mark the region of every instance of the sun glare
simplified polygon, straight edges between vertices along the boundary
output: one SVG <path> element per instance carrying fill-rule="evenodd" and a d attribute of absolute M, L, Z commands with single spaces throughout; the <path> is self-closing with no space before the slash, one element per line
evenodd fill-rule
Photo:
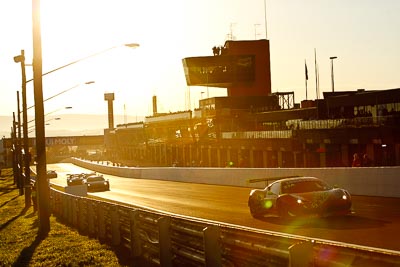
<path fill-rule="evenodd" d="M 60 87 L 60 84 L 74 84 L 90 79 L 96 79 L 96 94 L 102 94 L 106 91 L 115 91 L 115 105 L 138 109 L 147 110 L 153 94 L 160 95 L 159 100 L 164 102 L 170 110 L 183 105 L 186 88 L 183 83 L 184 77 L 181 60 L 185 55 L 182 51 L 182 45 L 185 34 L 177 34 L 184 29 L 183 17 L 184 13 L 176 9 L 183 8 L 178 3 L 172 4 L 161 2 L 155 5 L 154 1 L 148 2 L 117 1 L 113 2 L 105 1 L 43 1 L 41 15 L 42 29 L 43 71 L 57 67 L 114 46 L 122 46 L 110 51 L 75 65 L 56 74 L 53 83 L 48 79 L 48 87 Z M 139 43 L 141 47 L 132 50 L 121 45 L 132 42 Z M 71 93 L 62 97 L 68 101 L 73 101 L 77 96 Z M 177 36 L 183 39 L 169 38 L 171 31 Z M 164 10 L 174 9 L 174 17 Z M 96 103 L 97 107 L 105 103 Z"/>

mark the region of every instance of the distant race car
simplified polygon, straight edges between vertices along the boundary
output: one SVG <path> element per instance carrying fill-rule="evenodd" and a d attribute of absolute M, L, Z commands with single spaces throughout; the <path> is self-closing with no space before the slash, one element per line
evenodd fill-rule
<path fill-rule="evenodd" d="M 52 178 L 57 178 L 58 176 L 56 171 L 54 170 L 48 170 L 47 173 L 47 178 L 51 179 Z"/>
<path fill-rule="evenodd" d="M 79 185 L 83 185 L 83 179 L 84 179 L 82 175 L 80 174 L 68 174 L 67 177 L 67 185 L 70 186 Z"/>
<path fill-rule="evenodd" d="M 95 171 L 90 173 L 85 173 L 71 174 L 67 174 L 67 185 L 70 186 L 79 185 L 83 185 L 84 183 L 84 179 L 92 175 L 96 175 Z"/>
<path fill-rule="evenodd" d="M 293 217 L 302 216 L 315 215 L 323 217 L 334 215 L 346 215 L 351 213 L 352 200 L 349 192 L 343 189 L 331 186 L 320 179 L 315 177 L 296 177 L 294 178 L 286 178 L 278 180 L 270 184 L 264 189 L 255 189 L 251 190 L 248 202 L 251 215 L 256 218 L 271 214 L 286 219 Z"/>
<path fill-rule="evenodd" d="M 103 175 L 91 175 L 87 177 L 86 177 L 83 182 L 87 187 L 87 191 L 91 192 L 98 191 L 106 191 L 110 190 L 110 186 L 109 181 L 104 179 Z"/>

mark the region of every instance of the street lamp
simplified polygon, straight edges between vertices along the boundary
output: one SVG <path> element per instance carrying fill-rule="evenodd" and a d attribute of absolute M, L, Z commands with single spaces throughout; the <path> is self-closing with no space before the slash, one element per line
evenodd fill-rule
<path fill-rule="evenodd" d="M 65 106 L 67 107 L 57 109 L 52 111 L 45 114 L 44 116 L 47 116 L 54 113 L 64 109 L 72 109 L 72 107 L 70 106 Z"/>
<path fill-rule="evenodd" d="M 57 118 L 52 118 L 45 121 L 46 125 L 50 125 L 50 123 L 48 122 L 55 120 L 61 120 L 61 118 L 59 117 L 55 117 Z"/>
<path fill-rule="evenodd" d="M 70 106 L 68 106 L 66 107 L 54 110 L 50 112 L 45 114 L 44 116 L 47 116 L 54 113 L 64 109 L 72 109 L 72 107 Z M 29 121 L 28 120 L 28 124 L 35 121 L 35 119 L 33 119 Z M 27 128 L 32 128 L 30 127 L 29 127 Z M 32 127 L 34 127 L 33 125 Z"/>
<path fill-rule="evenodd" d="M 50 189 L 47 180 L 45 144 L 45 130 L 42 80 L 42 76 L 46 75 L 71 65 L 95 56 L 115 48 L 119 46 L 112 47 L 99 52 L 77 60 L 45 73 L 42 72 L 42 53 L 41 34 L 40 11 L 40 0 L 32 0 L 32 25 L 33 47 L 33 72 L 35 112 L 37 163 L 36 169 L 37 173 L 38 212 L 39 226 L 39 234 L 41 238 L 44 238 L 50 230 Z M 137 48 L 139 44 L 126 44 L 125 46 L 132 48 Z"/>
<path fill-rule="evenodd" d="M 99 55 L 116 48 L 123 46 L 130 48 L 138 48 L 140 45 L 136 43 L 127 43 L 125 44 L 117 45 L 100 51 L 74 61 L 59 67 L 42 74 L 42 76 L 44 76 L 59 70 L 69 66 L 80 62 L 85 60 Z M 27 82 L 30 82 L 34 80 L 35 79 L 29 79 L 31 80 L 27 80 Z"/>
<path fill-rule="evenodd" d="M 55 120 L 61 120 L 61 118 L 59 117 L 55 117 L 57 118 L 53 118 L 46 120 L 45 121 L 45 125 L 50 125 L 50 123 L 48 122 Z M 29 133 L 33 132 L 35 128 L 35 125 L 32 125 L 28 127 Z"/>
<path fill-rule="evenodd" d="M 95 81 L 88 81 L 88 82 L 77 84 L 56 94 L 47 98 L 42 101 L 45 102 L 58 96 L 65 93 L 82 85 L 89 85 L 95 83 Z M 30 109 L 34 107 L 36 105 L 31 105 L 33 106 L 30 106 L 26 109 Z M 46 113 L 45 116 L 47 115 Z"/>
<path fill-rule="evenodd" d="M 30 175 L 30 163 L 29 142 L 27 126 L 27 110 L 26 87 L 26 80 L 25 63 L 25 59 L 24 50 L 21 50 L 21 54 L 14 57 L 14 63 L 20 63 L 21 67 L 22 79 L 22 101 L 23 123 L 23 131 L 24 135 L 23 136 L 24 160 L 24 172 L 25 178 L 23 184 L 25 188 L 25 206 L 26 208 L 30 207 L 31 203 Z"/>
<path fill-rule="evenodd" d="M 335 56 L 332 57 L 330 57 L 331 63 L 331 76 L 332 88 L 332 92 L 334 92 L 334 73 L 333 60 L 338 58 Z"/>

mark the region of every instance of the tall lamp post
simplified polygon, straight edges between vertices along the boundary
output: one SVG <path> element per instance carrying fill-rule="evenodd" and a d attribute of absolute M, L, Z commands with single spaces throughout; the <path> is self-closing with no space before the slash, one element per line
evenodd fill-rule
<path fill-rule="evenodd" d="M 331 78 L 332 88 L 332 92 L 334 92 L 334 73 L 333 60 L 338 58 L 335 56 L 332 57 L 330 57 L 331 63 Z"/>
<path fill-rule="evenodd" d="M 43 99 L 42 76 L 46 75 L 81 61 L 98 55 L 112 49 L 118 47 L 118 45 L 72 62 L 45 73 L 42 72 L 42 59 L 41 36 L 40 9 L 40 0 L 32 0 L 32 24 L 33 46 L 33 71 L 34 91 L 35 113 L 36 137 L 37 161 L 37 184 L 38 203 L 39 235 L 42 237 L 46 236 L 50 229 L 50 208 L 49 203 L 50 195 L 50 191 L 46 175 L 46 165 L 45 142 L 45 131 L 44 110 Z M 131 44 L 124 44 L 128 47 L 133 48 L 140 46 L 135 43 Z"/>
<path fill-rule="evenodd" d="M 21 54 L 13 58 L 16 63 L 20 63 L 21 67 L 22 79 L 22 102 L 23 124 L 23 136 L 24 162 L 23 167 L 24 165 L 24 174 L 25 178 L 23 183 L 25 191 L 25 208 L 29 208 L 31 205 L 31 200 L 30 177 L 30 163 L 29 142 L 27 124 L 27 110 L 26 87 L 26 80 L 25 63 L 25 59 L 24 50 L 21 50 Z"/>
<path fill-rule="evenodd" d="M 35 113 L 36 145 L 37 167 L 36 165 L 37 177 L 36 186 L 38 202 L 39 237 L 44 238 L 50 230 L 50 189 L 47 181 L 45 141 L 44 103 L 43 102 L 42 75 L 42 58 L 41 35 L 40 10 L 40 0 L 32 0 L 32 23 L 33 45 L 33 71 L 34 91 Z"/>
<path fill-rule="evenodd" d="M 52 119 L 45 120 L 45 125 L 50 125 L 50 123 L 48 122 L 55 120 L 61 120 L 61 119 L 60 117 L 56 117 L 54 118 L 50 118 Z M 31 125 L 33 126 L 28 127 L 29 133 L 33 132 L 35 129 L 35 125 Z"/>
<path fill-rule="evenodd" d="M 45 73 L 42 72 L 42 59 L 41 36 L 40 9 L 40 0 L 32 0 L 32 24 L 33 46 L 33 71 L 35 114 L 36 140 L 37 158 L 37 185 L 38 205 L 39 235 L 44 238 L 50 230 L 50 189 L 47 181 L 46 172 L 45 133 L 44 108 L 43 99 L 42 76 L 46 75 L 86 59 L 93 57 L 117 47 L 115 46 L 75 61 Z M 132 48 L 136 48 L 140 46 L 135 43 L 131 44 L 125 44 L 125 46 Z"/>
<path fill-rule="evenodd" d="M 70 106 L 69 106 L 55 110 L 52 111 L 45 114 L 43 115 L 46 116 L 47 116 L 54 113 L 64 109 L 72 109 L 72 107 Z M 28 121 L 28 124 L 35 121 L 35 119 L 30 119 L 32 120 Z M 30 128 L 29 126 L 28 128 Z"/>

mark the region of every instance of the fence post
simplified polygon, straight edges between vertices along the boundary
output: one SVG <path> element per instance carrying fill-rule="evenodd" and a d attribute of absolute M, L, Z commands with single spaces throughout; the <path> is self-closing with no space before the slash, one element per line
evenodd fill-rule
<path fill-rule="evenodd" d="M 86 231 L 85 227 L 87 216 L 87 211 L 85 208 L 86 200 L 83 199 L 83 198 L 79 198 L 77 199 L 78 203 L 78 229 L 81 231 Z"/>
<path fill-rule="evenodd" d="M 73 226 L 78 228 L 78 200 L 76 198 L 72 197 L 71 196 L 72 202 L 71 200 L 72 206 L 72 224 Z"/>
<path fill-rule="evenodd" d="M 58 216 L 60 216 L 61 211 L 61 207 L 62 203 L 60 201 L 60 193 L 58 191 L 52 190 L 50 191 L 52 196 L 51 200 L 53 204 L 52 205 L 52 213 Z"/>
<path fill-rule="evenodd" d="M 160 260 L 160 264 L 161 266 L 172 267 L 172 261 L 171 246 L 170 225 L 170 221 L 171 221 L 169 217 L 161 217 L 158 221 L 157 223 L 159 228 L 159 240 Z"/>
<path fill-rule="evenodd" d="M 88 201 L 87 203 L 88 219 L 87 217 L 88 225 L 88 231 L 89 235 L 93 235 L 95 232 L 95 225 L 94 221 L 95 213 L 94 211 L 95 205 L 93 205 L 91 201 Z"/>
<path fill-rule="evenodd" d="M 100 203 L 99 202 L 97 206 L 98 218 L 98 235 L 99 239 L 104 239 L 106 235 L 105 215 L 105 213 L 103 205 Z"/>
<path fill-rule="evenodd" d="M 212 267 L 217 266 L 222 266 L 221 252 L 220 243 L 219 241 L 221 232 L 219 227 L 217 226 L 207 226 L 203 231 L 204 246 L 205 260 L 205 266 L 209 266 Z"/>
<path fill-rule="evenodd" d="M 139 222 L 139 212 L 138 210 L 134 210 L 130 212 L 130 244 L 131 252 L 132 256 L 136 257 L 140 256 L 142 252 L 141 249 L 141 245 L 139 231 L 138 226 Z"/>
<path fill-rule="evenodd" d="M 111 216 L 111 224 L 112 244 L 115 245 L 119 245 L 120 243 L 120 225 L 119 218 L 118 207 L 114 205 L 114 206 L 111 207 L 111 212 L 110 210 Z"/>
<path fill-rule="evenodd" d="M 49 204 L 50 214 L 53 214 L 54 212 L 54 197 L 53 190 L 49 190 Z"/>
<path fill-rule="evenodd" d="M 62 218 L 67 221 L 68 221 L 68 203 L 67 199 L 68 200 L 66 195 L 64 195 L 66 194 L 62 195 Z"/>
<path fill-rule="evenodd" d="M 67 196 L 67 205 L 68 222 L 70 224 L 72 224 L 73 218 L 72 220 L 73 216 L 73 200 L 71 196 Z"/>
<path fill-rule="evenodd" d="M 307 242 L 302 242 L 294 244 L 289 247 L 289 267 L 313 266 L 313 242 L 311 241 L 305 241 Z"/>

